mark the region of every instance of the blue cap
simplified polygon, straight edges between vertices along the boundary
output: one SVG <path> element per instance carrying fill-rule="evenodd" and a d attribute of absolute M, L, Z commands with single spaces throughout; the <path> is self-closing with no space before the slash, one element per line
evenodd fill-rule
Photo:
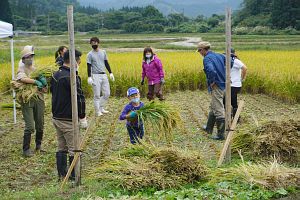
<path fill-rule="evenodd" d="M 132 87 L 127 90 L 127 95 L 128 97 L 134 94 L 138 94 L 139 92 L 139 91 L 136 87 Z"/>

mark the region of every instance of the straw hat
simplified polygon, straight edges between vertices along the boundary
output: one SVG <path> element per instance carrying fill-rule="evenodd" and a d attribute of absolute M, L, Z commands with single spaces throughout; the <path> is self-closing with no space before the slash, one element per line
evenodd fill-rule
<path fill-rule="evenodd" d="M 210 43 L 205 41 L 202 41 L 198 43 L 197 47 L 197 51 L 199 51 L 201 49 L 206 48 L 211 46 L 211 44 Z"/>
<path fill-rule="evenodd" d="M 30 55 L 35 55 L 34 52 L 34 47 L 32 46 L 26 45 L 22 51 L 21 50 L 21 54 L 22 58 L 26 57 Z"/>

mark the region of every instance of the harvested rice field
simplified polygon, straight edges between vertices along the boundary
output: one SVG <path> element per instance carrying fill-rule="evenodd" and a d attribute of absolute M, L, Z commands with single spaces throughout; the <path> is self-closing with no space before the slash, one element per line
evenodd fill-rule
<path fill-rule="evenodd" d="M 125 124 L 118 120 L 121 110 L 128 100 L 124 98 L 110 97 L 108 109 L 110 113 L 98 118 L 94 118 L 92 98 L 87 99 L 88 122 L 96 122 L 88 136 L 82 155 L 82 185 L 76 189 L 70 181 L 62 192 L 60 192 L 55 162 L 56 140 L 55 131 L 51 121 L 51 109 L 50 95 L 46 95 L 45 132 L 43 142 L 43 148 L 47 151 L 26 159 L 21 156 L 24 123 L 20 109 L 17 113 L 17 125 L 12 124 L 12 109 L 0 109 L 0 136 L 1 140 L 0 153 L 1 158 L 0 167 L 0 189 L 1 199 L 168 199 L 278 199 L 286 196 L 292 199 L 299 199 L 300 171 L 299 162 L 288 162 L 289 160 L 276 158 L 276 150 L 282 148 L 290 142 L 293 149 L 286 149 L 285 159 L 290 156 L 294 160 L 299 159 L 299 151 L 300 132 L 299 128 L 300 110 L 300 105 L 285 103 L 268 96 L 256 94 L 243 94 L 239 97 L 245 101 L 245 106 L 236 132 L 238 136 L 246 138 L 244 143 L 234 139 L 232 153 L 232 162 L 217 169 L 216 164 L 224 142 L 212 140 L 200 129 L 206 122 L 210 98 L 206 91 L 195 90 L 182 92 L 168 93 L 166 102 L 177 108 L 183 121 L 182 125 L 173 130 L 173 141 L 167 140 L 153 127 L 149 126 L 145 127 L 145 136 L 143 145 L 130 145 Z M 272 141 L 263 140 L 265 134 L 270 134 L 275 135 L 281 133 L 284 140 L 273 137 Z M 9 104 L 11 97 L 1 95 L 0 101 Z M 255 142 L 255 134 L 259 135 L 262 139 Z M 249 144 L 254 144 L 256 149 L 252 152 Z M 275 129 L 270 127 L 270 123 L 276 124 Z M 285 136 L 293 137 L 293 141 L 288 140 Z M 280 146 L 275 146 L 279 143 L 273 141 L 281 141 Z M 147 104 L 147 99 L 141 99 Z M 260 149 L 267 147 L 268 151 Z"/>

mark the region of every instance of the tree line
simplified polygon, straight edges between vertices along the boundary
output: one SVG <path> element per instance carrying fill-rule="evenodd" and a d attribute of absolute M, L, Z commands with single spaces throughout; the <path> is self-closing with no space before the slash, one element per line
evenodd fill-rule
<path fill-rule="evenodd" d="M 75 0 L 57 0 L 53 1 L 47 0 L 0 0 L 0 20 L 10 22 L 14 24 L 15 30 L 21 30 L 40 31 L 47 34 L 54 33 L 59 33 L 67 31 L 67 21 L 66 10 L 68 4 L 74 4 L 74 11 L 75 31 L 84 32 L 98 31 L 107 32 L 112 31 L 122 33 L 151 33 L 164 32 L 168 33 L 177 32 L 184 33 L 203 32 L 224 32 L 224 15 L 213 14 L 212 16 L 206 17 L 201 14 L 194 18 L 189 18 L 181 13 L 174 13 L 164 16 L 159 10 L 152 6 L 142 7 L 124 7 L 118 10 L 111 9 L 105 12 L 93 7 L 83 7 Z M 233 31 L 242 34 L 246 34 L 254 30 L 260 31 L 284 29 L 289 31 L 298 33 L 300 29 L 300 5 L 299 0 L 291 0 L 287 1 L 281 0 L 244 0 L 241 9 L 233 13 Z"/>

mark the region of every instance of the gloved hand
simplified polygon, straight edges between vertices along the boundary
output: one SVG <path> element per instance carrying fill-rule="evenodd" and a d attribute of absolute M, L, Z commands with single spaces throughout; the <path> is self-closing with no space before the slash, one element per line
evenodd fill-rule
<path fill-rule="evenodd" d="M 86 117 L 85 118 L 79 119 L 79 124 L 80 128 L 86 129 L 88 127 L 88 123 Z"/>
<path fill-rule="evenodd" d="M 112 81 L 116 81 L 115 80 L 113 73 L 110 73 L 110 78 Z"/>
<path fill-rule="evenodd" d="M 129 116 L 132 120 L 133 119 L 137 117 L 137 113 L 135 111 L 131 111 L 129 114 Z"/>
<path fill-rule="evenodd" d="M 166 83 L 165 82 L 164 78 L 161 78 L 160 82 L 162 85 Z"/>
<path fill-rule="evenodd" d="M 88 77 L 88 84 L 91 85 L 93 84 L 93 81 L 92 77 Z"/>
<path fill-rule="evenodd" d="M 38 88 L 41 89 L 44 87 L 42 82 L 38 80 L 35 80 L 34 84 L 37 85 Z"/>
<path fill-rule="evenodd" d="M 144 85 L 144 79 L 142 79 L 141 84 L 142 85 Z"/>
<path fill-rule="evenodd" d="M 43 85 L 44 87 L 47 86 L 47 81 L 45 77 L 41 74 L 38 79 Z"/>

